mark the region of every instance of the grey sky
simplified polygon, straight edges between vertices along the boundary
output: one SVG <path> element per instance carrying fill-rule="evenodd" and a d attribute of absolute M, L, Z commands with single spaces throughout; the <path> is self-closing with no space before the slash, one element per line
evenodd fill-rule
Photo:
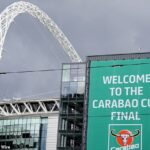
<path fill-rule="evenodd" d="M 139 48 L 141 48 L 141 52 L 150 52 L 150 41 L 149 43 L 150 35 L 150 0 L 60 0 L 27 0 L 30 2 L 38 6 L 50 16 L 62 30 L 71 42 L 84 61 L 87 55 L 96 55 L 118 53 L 128 53 L 139 52 Z M 30 70 L 54 68 L 61 68 L 61 64 L 64 62 L 71 62 L 58 43 L 43 25 L 39 23 L 39 21 L 26 14 L 21 14 L 16 18 L 14 23 L 11 26 L 7 35 L 4 46 L 5 50 L 2 60 L 0 62 L 0 71 L 7 71 Z M 31 97 L 31 95 L 36 95 L 42 97 L 55 97 L 59 96 L 60 82 L 60 72 L 51 72 L 47 73 L 37 73 L 2 75 L 0 77 L 0 99 L 16 97 Z M 0 0 L 0 13 L 7 6 L 16 1 L 14 0 Z"/>

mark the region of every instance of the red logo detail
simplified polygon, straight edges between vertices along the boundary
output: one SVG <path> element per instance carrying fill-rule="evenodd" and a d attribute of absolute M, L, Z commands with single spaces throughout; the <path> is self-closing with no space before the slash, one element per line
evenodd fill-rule
<path fill-rule="evenodd" d="M 121 146 L 124 146 L 131 145 L 133 141 L 133 137 L 129 136 L 132 134 L 129 130 L 121 130 L 118 134 L 121 136 L 116 136 L 117 143 Z"/>
<path fill-rule="evenodd" d="M 116 139 L 117 143 L 121 146 L 124 146 L 131 145 L 133 141 L 134 137 L 138 136 L 140 134 L 140 130 L 136 130 L 136 133 L 132 134 L 132 132 L 128 130 L 122 130 L 120 131 L 116 134 L 115 135 L 114 130 L 111 130 L 111 134 L 116 137 Z"/>

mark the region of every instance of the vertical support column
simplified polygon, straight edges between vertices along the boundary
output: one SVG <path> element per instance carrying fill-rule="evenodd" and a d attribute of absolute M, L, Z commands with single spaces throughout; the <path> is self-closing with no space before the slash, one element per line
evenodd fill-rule
<path fill-rule="evenodd" d="M 47 134 L 46 149 L 47 150 L 56 150 L 57 143 L 57 139 L 58 125 L 58 113 L 53 115 L 52 115 L 48 117 L 48 123 Z"/>

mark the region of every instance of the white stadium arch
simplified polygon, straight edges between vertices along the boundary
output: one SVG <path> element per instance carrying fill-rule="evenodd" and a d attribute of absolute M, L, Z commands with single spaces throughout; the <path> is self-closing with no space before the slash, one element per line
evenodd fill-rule
<path fill-rule="evenodd" d="M 16 17 L 20 14 L 23 13 L 27 13 L 38 19 L 42 24 L 48 28 L 48 29 L 56 39 L 60 43 L 64 50 L 69 56 L 72 62 L 82 62 L 81 58 L 80 57 L 70 42 L 61 30 L 51 18 L 44 12 L 38 7 L 28 2 L 22 1 L 18 1 L 20 2 L 16 2 L 8 6 L 0 15 L 0 59 L 2 56 L 3 48 L 6 36 L 6 35 L 11 24 L 15 18 Z"/>

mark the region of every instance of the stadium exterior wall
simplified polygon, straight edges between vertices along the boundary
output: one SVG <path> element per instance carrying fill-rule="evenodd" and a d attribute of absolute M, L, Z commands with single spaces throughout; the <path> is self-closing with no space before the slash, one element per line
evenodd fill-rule
<path fill-rule="evenodd" d="M 59 111 L 58 99 L 48 99 L 44 100 L 23 100 L 13 101 L 13 100 L 5 102 L 5 101 L 0 102 L 0 111 L 1 109 L 0 115 L 1 113 L 0 120 L 0 149 L 3 150 L 8 149 L 15 150 L 22 149 L 26 149 L 31 150 L 29 149 L 40 150 L 56 150 L 57 143 L 58 121 Z"/>
<path fill-rule="evenodd" d="M 48 124 L 47 139 L 46 146 L 46 150 L 56 150 L 57 140 L 57 136 L 58 132 L 57 134 L 58 128 L 58 112 L 57 114 L 49 116 L 48 119 Z"/>

